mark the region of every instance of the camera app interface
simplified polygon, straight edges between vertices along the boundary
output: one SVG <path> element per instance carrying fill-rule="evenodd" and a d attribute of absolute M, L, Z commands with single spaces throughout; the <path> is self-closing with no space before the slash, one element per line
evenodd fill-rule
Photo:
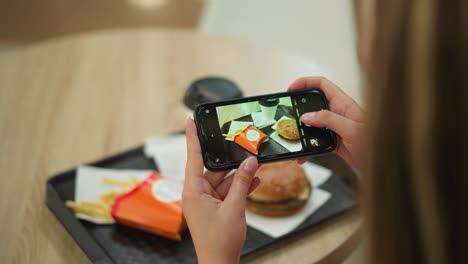
<path fill-rule="evenodd" d="M 289 152 L 296 152 L 302 150 L 301 138 L 299 132 L 297 121 L 298 117 L 296 112 L 293 107 L 291 97 L 284 97 L 244 103 L 216 107 L 217 116 L 220 128 L 225 141 L 230 141 L 225 143 L 231 151 L 231 156 L 232 160 L 240 160 L 251 154 L 256 155 L 260 157 Z"/>
<path fill-rule="evenodd" d="M 219 129 L 213 146 L 219 155 L 213 159 L 219 164 L 232 161 L 237 162 L 253 155 L 260 159 L 308 150 L 320 150 L 330 143 L 329 132 L 325 129 L 310 127 L 299 121 L 300 116 L 305 112 L 322 110 L 326 105 L 321 94 L 310 93 L 306 95 L 287 96 L 215 107 L 216 116 Z"/>

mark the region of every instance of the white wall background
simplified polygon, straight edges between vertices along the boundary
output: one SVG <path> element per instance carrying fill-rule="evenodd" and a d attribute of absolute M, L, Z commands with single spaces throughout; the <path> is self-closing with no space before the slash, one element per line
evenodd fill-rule
<path fill-rule="evenodd" d="M 199 25 L 199 31 L 206 33 L 213 33 L 261 43 L 280 48 L 289 52 L 306 58 L 321 67 L 324 75 L 336 83 L 349 94 L 359 101 L 361 96 L 360 82 L 360 74 L 356 52 L 356 39 L 353 4 L 353 0 L 218 0 L 208 0 Z"/>

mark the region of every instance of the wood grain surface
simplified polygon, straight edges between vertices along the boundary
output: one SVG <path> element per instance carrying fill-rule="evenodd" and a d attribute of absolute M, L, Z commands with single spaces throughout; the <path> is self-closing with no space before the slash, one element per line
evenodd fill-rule
<path fill-rule="evenodd" d="M 0 54 L 0 148 L 2 153 L 0 161 L 0 208 L 1 212 L 0 233 L 0 263 L 89 263 L 88 259 L 55 217 L 45 205 L 45 182 L 51 175 L 130 148 L 142 144 L 145 137 L 165 134 L 182 130 L 186 119 L 185 109 L 181 101 L 184 91 L 192 80 L 205 76 L 222 76 L 234 80 L 248 95 L 284 91 L 293 80 L 303 75 L 312 75 L 318 70 L 314 64 L 267 47 L 255 45 L 236 40 L 179 31 L 152 30 L 110 31 L 70 36 L 16 49 Z M 314 263 L 336 253 L 355 234 L 360 222 L 358 217 L 347 214 L 322 225 L 314 231 L 244 261 L 250 263 Z"/>

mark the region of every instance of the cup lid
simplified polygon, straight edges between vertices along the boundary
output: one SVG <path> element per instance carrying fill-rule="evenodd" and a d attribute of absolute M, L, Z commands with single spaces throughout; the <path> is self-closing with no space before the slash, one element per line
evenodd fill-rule
<path fill-rule="evenodd" d="M 275 106 L 279 104 L 279 98 L 271 98 L 269 99 L 262 100 L 258 103 L 260 103 L 260 105 L 268 107 Z"/>
<path fill-rule="evenodd" d="M 219 77 L 204 77 L 196 80 L 190 84 L 185 93 L 183 100 L 184 104 L 189 108 L 193 110 L 201 103 L 205 103 L 225 100 L 232 99 L 241 98 L 243 94 L 239 87 L 232 81 L 225 78 Z"/>

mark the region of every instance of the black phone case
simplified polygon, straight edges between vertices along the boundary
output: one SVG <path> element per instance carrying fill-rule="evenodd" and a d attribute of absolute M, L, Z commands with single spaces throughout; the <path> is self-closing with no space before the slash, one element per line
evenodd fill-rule
<path fill-rule="evenodd" d="M 307 89 L 303 89 L 290 92 L 285 92 L 262 95 L 229 100 L 221 101 L 210 103 L 205 103 L 198 105 L 194 112 L 194 120 L 196 124 L 198 136 L 200 141 L 200 145 L 203 153 L 207 153 L 207 150 L 203 143 L 200 139 L 204 137 L 201 131 L 200 121 L 198 117 L 200 112 L 205 108 L 210 107 L 232 104 L 242 103 L 248 100 L 259 100 L 272 98 L 277 97 L 290 96 L 295 95 L 302 94 L 313 91 L 318 92 L 326 99 L 326 107 L 323 109 L 329 110 L 328 102 L 325 95 L 321 89 L 315 88 L 309 88 Z M 336 134 L 330 130 L 333 139 L 333 143 L 331 147 L 327 149 L 321 151 L 307 152 L 295 153 L 291 153 L 286 156 L 268 158 L 268 160 L 259 161 L 263 164 L 278 161 L 295 159 L 303 157 L 309 157 L 316 156 L 328 153 L 333 151 L 336 147 L 337 143 Z M 222 165 L 214 166 L 208 161 L 205 155 L 203 155 L 204 164 L 207 169 L 213 171 L 218 171 L 223 170 L 234 169 L 238 167 L 241 163 L 234 162 L 230 164 L 226 165 Z"/>

